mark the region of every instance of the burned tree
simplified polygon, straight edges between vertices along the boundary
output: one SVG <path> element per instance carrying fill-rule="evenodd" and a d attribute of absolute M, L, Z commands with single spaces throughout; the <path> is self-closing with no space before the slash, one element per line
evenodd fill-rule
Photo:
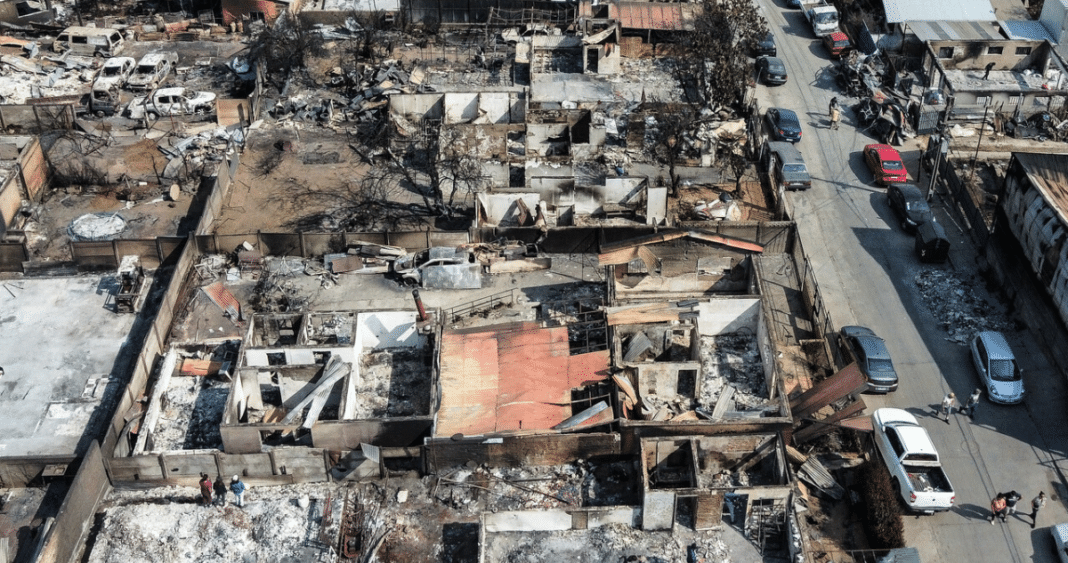
<path fill-rule="evenodd" d="M 399 128 L 380 121 L 378 134 L 369 133 L 363 137 L 364 145 L 349 145 L 365 162 L 354 174 L 355 180 L 338 185 L 317 187 L 293 179 L 293 185 L 301 185 L 292 198 L 291 205 L 294 211 L 313 209 L 290 222 L 289 226 L 300 231 L 324 230 L 367 231 L 424 228 L 428 222 L 441 221 L 448 228 L 456 219 L 465 224 L 469 219 L 468 196 L 478 190 L 485 180 L 481 164 L 463 149 L 462 134 L 455 129 L 441 128 L 438 122 L 428 120 L 417 124 L 405 122 Z M 405 201 L 404 191 L 414 196 Z"/>
<path fill-rule="evenodd" d="M 458 207 L 457 196 L 464 200 L 468 195 L 477 191 L 484 179 L 480 163 L 463 149 L 463 134 L 455 128 L 442 128 L 439 122 L 427 120 L 415 125 L 414 132 L 398 128 L 398 132 L 404 132 L 405 140 L 394 139 L 393 146 L 385 151 L 388 157 L 383 164 L 385 171 L 394 175 L 399 183 L 422 198 L 429 214 L 449 221 L 466 214 Z"/>
<path fill-rule="evenodd" d="M 758 12 L 752 0 L 702 0 L 699 11 L 695 17 L 693 31 L 684 35 L 681 40 L 681 51 L 689 56 L 677 56 L 673 58 L 674 73 L 683 86 L 688 102 L 697 106 L 717 108 L 722 107 L 739 108 L 752 75 L 752 67 L 747 56 L 749 49 L 765 36 L 768 30 L 766 21 Z"/>
<path fill-rule="evenodd" d="M 671 196 L 677 196 L 679 180 L 676 171 L 677 164 L 683 157 L 683 152 L 689 143 L 690 129 L 695 125 L 694 118 L 694 113 L 690 107 L 660 104 L 651 115 L 656 124 L 651 130 L 647 129 L 653 144 L 653 152 L 661 164 L 667 165 L 670 178 L 669 184 Z"/>
<path fill-rule="evenodd" d="M 325 55 L 323 36 L 313 30 L 310 26 L 293 17 L 282 16 L 274 24 L 256 35 L 249 47 L 249 61 L 262 61 L 267 79 L 281 90 L 294 71 L 304 68 L 306 59 L 310 57 L 320 57 Z"/>

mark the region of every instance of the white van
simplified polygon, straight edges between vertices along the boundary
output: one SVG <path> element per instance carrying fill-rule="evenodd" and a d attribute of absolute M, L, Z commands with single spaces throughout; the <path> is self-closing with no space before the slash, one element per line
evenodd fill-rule
<path fill-rule="evenodd" d="M 67 28 L 57 36 L 52 46 L 54 51 L 60 53 L 70 52 L 76 55 L 104 57 L 110 57 L 118 55 L 125 48 L 125 40 L 119 31 L 109 28 L 99 28 L 76 26 Z"/>

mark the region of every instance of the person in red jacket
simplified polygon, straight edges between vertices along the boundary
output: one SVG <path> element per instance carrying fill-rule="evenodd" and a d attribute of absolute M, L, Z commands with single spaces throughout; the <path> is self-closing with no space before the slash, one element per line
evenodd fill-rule
<path fill-rule="evenodd" d="M 200 482 L 199 483 L 202 497 L 201 502 L 206 506 L 210 506 L 212 503 L 212 482 L 207 474 L 202 473 Z"/>

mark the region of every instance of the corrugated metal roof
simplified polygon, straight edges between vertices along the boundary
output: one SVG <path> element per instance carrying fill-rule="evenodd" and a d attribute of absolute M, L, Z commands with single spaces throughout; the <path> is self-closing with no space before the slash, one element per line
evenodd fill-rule
<path fill-rule="evenodd" d="M 610 17 L 619 20 L 621 28 L 630 29 L 669 30 L 683 30 L 692 29 L 694 16 L 693 5 L 678 3 L 652 2 L 620 2 L 615 4 L 610 4 Z"/>
<path fill-rule="evenodd" d="M 1068 155 L 1028 153 L 1014 153 L 1015 157 L 1022 167 L 1030 180 L 1037 188 L 1046 202 L 1057 214 L 1062 224 L 1068 226 Z"/>
<path fill-rule="evenodd" d="M 230 314 L 233 321 L 239 320 L 241 306 L 237 300 L 224 285 L 222 281 L 217 281 L 201 288 L 208 297 L 219 307 Z"/>
<path fill-rule="evenodd" d="M 943 0 L 935 3 L 929 0 L 883 0 L 884 9 L 888 23 L 916 22 L 925 21 L 971 21 L 988 22 L 997 20 L 992 6 L 989 0 Z"/>
<path fill-rule="evenodd" d="M 443 334 L 441 349 L 441 375 L 442 395 L 435 434 L 441 436 L 458 434 L 471 435 L 522 430 L 547 430 L 574 414 L 570 406 L 572 388 L 607 377 L 609 355 L 607 351 L 570 356 L 567 327 L 541 328 L 535 323 L 522 323 L 510 327 L 472 333 L 447 332 Z M 585 425 L 601 421 L 602 417 L 595 417 Z"/>
<path fill-rule="evenodd" d="M 996 24 L 991 22 L 969 21 L 960 22 L 948 21 L 911 21 L 907 23 L 908 30 L 915 34 L 917 38 L 923 41 L 956 40 L 968 41 L 977 40 L 1004 40 L 1005 38 Z"/>
<path fill-rule="evenodd" d="M 1036 40 L 1047 40 L 1054 44 L 1057 43 L 1056 39 L 1040 21 L 1028 20 L 1011 20 L 1001 22 L 1002 29 L 1007 36 L 1011 39 Z"/>

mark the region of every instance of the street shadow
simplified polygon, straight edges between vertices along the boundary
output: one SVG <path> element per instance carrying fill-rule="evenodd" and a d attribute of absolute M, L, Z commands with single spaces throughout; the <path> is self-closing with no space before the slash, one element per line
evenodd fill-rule
<path fill-rule="evenodd" d="M 990 508 L 973 504 L 961 504 L 955 506 L 951 511 L 959 516 L 970 519 L 981 520 L 987 520 L 990 514 Z"/>
<path fill-rule="evenodd" d="M 959 271 L 950 263 L 939 265 L 920 263 L 915 254 L 913 240 L 900 235 L 898 229 L 872 228 L 856 228 L 852 230 L 860 245 L 884 271 L 909 318 L 909 324 L 915 327 L 936 368 L 944 380 L 943 393 L 953 391 L 959 397 L 966 397 L 976 388 L 977 378 L 967 347 L 949 339 L 943 327 L 945 320 L 935 317 L 916 285 L 917 276 L 928 270 L 955 271 L 965 281 L 975 273 L 967 270 Z M 984 399 L 979 408 L 979 418 L 983 426 L 1026 444 L 1048 451 L 1051 445 L 1046 443 L 1025 424 L 1020 424 L 1019 420 L 1028 416 L 1024 411 L 1026 404 L 1013 406 L 993 405 Z M 934 402 L 916 412 L 935 419 L 942 396 L 929 398 Z M 1064 455 L 1064 448 L 1053 447 L 1052 455 Z M 1063 424 L 1061 420 L 1049 420 L 1047 424 Z M 887 340 L 893 350 L 892 338 Z"/>

